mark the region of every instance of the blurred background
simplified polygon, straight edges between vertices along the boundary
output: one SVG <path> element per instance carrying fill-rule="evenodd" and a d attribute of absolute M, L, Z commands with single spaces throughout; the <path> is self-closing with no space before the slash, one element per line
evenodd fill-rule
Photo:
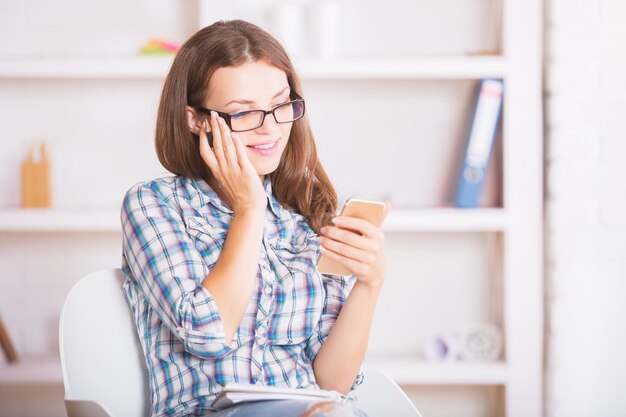
<path fill-rule="evenodd" d="M 425 416 L 625 416 L 626 336 L 620 321 L 626 314 L 626 257 L 626 188 L 621 170 L 626 155 L 625 4 L 622 0 L 387 0 L 316 0 L 230 1 L 192 0 L 84 1 L 0 0 L 0 317 L 18 360 L 0 354 L 0 416 L 65 416 L 58 347 L 58 321 L 64 298 L 80 277 L 99 269 L 121 267 L 119 209 L 124 192 L 137 182 L 169 174 L 159 165 L 154 149 L 154 128 L 160 91 L 176 47 L 201 28 L 217 20 L 240 18 L 256 23 L 282 40 L 301 76 L 308 113 L 321 158 L 342 201 L 350 197 L 391 200 L 394 210 L 386 222 L 388 275 L 377 310 L 366 366 L 386 371 L 401 385 Z M 478 204 L 470 208 L 458 208 L 455 199 L 481 79 L 504 80 L 503 121 L 497 126 Z"/>

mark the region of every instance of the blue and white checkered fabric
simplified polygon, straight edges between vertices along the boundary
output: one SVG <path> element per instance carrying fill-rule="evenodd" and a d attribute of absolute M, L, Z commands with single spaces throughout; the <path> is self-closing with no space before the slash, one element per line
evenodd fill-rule
<path fill-rule="evenodd" d="M 230 382 L 271 385 L 308 389 L 317 389 L 312 363 L 330 331 L 354 283 L 355 277 L 320 274 L 315 267 L 319 251 L 316 235 L 303 216 L 280 205 L 272 192 L 271 181 L 266 177 L 264 185 L 268 199 L 262 249 L 260 253 L 255 287 L 243 319 L 232 341 L 226 341 L 218 307 L 212 296 L 201 284 L 214 266 L 221 252 L 233 214 L 204 180 L 181 177 L 166 177 L 134 185 L 126 195 L 122 206 L 123 250 L 122 267 L 127 279 L 124 286 L 145 354 L 151 389 L 151 416 L 197 415 L 204 412 L 224 385 Z M 353 387 L 361 383 L 364 375 L 360 372 Z"/>

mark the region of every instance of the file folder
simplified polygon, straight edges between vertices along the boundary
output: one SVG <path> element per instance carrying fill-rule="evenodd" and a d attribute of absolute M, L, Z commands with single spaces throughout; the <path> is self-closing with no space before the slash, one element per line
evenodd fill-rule
<path fill-rule="evenodd" d="M 465 152 L 460 171 L 455 198 L 455 207 L 474 208 L 478 206 L 484 184 L 488 166 L 501 114 L 502 106 L 504 85 L 501 79 L 486 79 L 481 81 L 477 96 L 471 127 L 468 134 Z"/>

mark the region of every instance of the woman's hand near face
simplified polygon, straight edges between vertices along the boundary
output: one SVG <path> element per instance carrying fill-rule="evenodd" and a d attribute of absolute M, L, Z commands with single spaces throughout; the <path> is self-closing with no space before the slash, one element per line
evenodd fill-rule
<path fill-rule="evenodd" d="M 224 329 L 225 343 L 229 346 L 242 320 L 250 300 L 250 295 L 253 291 L 258 267 L 258 255 L 262 245 L 265 210 L 267 199 L 263 185 L 256 170 L 248 158 L 245 147 L 237 135 L 232 135 L 224 120 L 213 113 L 210 119 L 210 130 L 213 135 L 213 150 L 209 145 L 205 127 L 200 128 L 200 154 L 213 175 L 212 184 L 219 189 L 215 190 L 235 212 L 217 262 L 202 283 L 212 296 L 217 304 Z"/>
<path fill-rule="evenodd" d="M 212 112 L 210 119 L 210 130 L 213 135 L 213 149 L 209 145 L 208 138 L 206 132 L 206 126 L 200 129 L 200 154 L 219 184 L 221 191 L 232 206 L 231 209 L 236 213 L 251 210 L 265 210 L 267 202 L 267 197 L 259 176 L 248 158 L 245 147 L 237 134 L 231 132 L 223 118 Z"/>
<path fill-rule="evenodd" d="M 385 274 L 384 235 L 381 229 L 362 219 L 344 216 L 333 219 L 334 226 L 326 226 L 321 229 L 322 236 L 320 239 L 321 249 L 323 253 L 333 259 L 337 260 L 349 269 L 357 278 L 356 285 L 364 285 L 377 289 L 381 288 Z"/>

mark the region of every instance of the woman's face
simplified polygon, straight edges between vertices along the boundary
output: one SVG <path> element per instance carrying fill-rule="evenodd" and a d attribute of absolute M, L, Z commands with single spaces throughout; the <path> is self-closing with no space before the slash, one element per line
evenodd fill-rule
<path fill-rule="evenodd" d="M 258 61 L 235 67 L 223 67 L 216 70 L 210 80 L 209 85 L 210 94 L 205 103 L 205 107 L 232 115 L 240 112 L 252 110 L 270 110 L 277 106 L 290 100 L 290 90 L 286 75 L 283 71 L 263 61 Z M 246 147 L 248 157 L 259 175 L 263 176 L 276 170 L 289 139 L 292 123 L 277 123 L 272 115 L 267 114 L 262 125 L 255 129 L 237 133 Z"/>

